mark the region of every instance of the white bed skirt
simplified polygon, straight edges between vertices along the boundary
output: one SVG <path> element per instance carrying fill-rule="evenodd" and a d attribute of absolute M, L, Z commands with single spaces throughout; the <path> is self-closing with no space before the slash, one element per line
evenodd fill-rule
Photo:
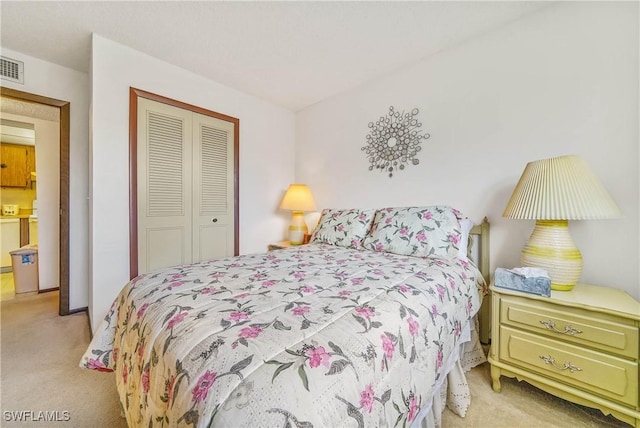
<path fill-rule="evenodd" d="M 446 406 L 457 415 L 464 418 L 471 401 L 471 396 L 465 373 L 474 367 L 487 361 L 479 340 L 478 329 L 478 319 L 476 315 L 462 331 L 460 345 L 450 356 L 445 365 L 445 371 L 449 374 L 441 378 L 441 382 L 436 386 L 434 395 L 421 410 L 411 425 L 412 428 L 441 428 L 442 414 Z"/>

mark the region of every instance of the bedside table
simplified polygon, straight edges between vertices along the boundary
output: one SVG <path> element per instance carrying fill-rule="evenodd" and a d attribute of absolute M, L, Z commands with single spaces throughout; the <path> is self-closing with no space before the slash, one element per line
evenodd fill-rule
<path fill-rule="evenodd" d="M 640 428 L 639 369 L 640 303 L 623 291 L 610 288 L 579 284 L 571 291 L 551 291 L 551 297 L 539 296 L 496 287 L 492 284 L 490 288 L 492 295 L 492 343 L 488 360 L 491 365 L 492 388 L 500 393 L 500 376 L 515 377 L 561 398 L 583 405 L 596 408 L 636 427 Z"/>
<path fill-rule="evenodd" d="M 282 241 L 275 243 L 269 244 L 268 247 L 268 251 L 272 251 L 275 250 L 288 248 L 298 246 L 300 245 L 292 245 L 289 240 L 284 240 L 286 241 Z"/>

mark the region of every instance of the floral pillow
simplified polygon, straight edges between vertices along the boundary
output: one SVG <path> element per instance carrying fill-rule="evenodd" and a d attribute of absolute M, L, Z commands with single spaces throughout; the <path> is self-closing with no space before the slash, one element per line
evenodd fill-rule
<path fill-rule="evenodd" d="M 324 209 L 321 216 L 318 224 L 310 240 L 311 243 L 321 243 L 334 245 L 349 248 L 361 248 L 363 239 L 367 234 L 369 230 L 375 214 L 375 210 L 346 209 L 342 210 L 332 209 Z"/>
<path fill-rule="evenodd" d="M 364 247 L 374 251 L 421 257 L 435 256 L 444 257 L 458 257 L 463 233 L 460 221 L 464 216 L 457 210 L 447 206 L 428 206 L 421 207 L 385 208 L 377 211 L 373 223 L 371 231 L 365 238 L 363 242 Z"/>

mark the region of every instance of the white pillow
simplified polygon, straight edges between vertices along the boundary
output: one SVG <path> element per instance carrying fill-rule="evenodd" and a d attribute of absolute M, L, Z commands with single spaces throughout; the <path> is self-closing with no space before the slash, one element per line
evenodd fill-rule
<path fill-rule="evenodd" d="M 460 243 L 459 242 L 458 257 L 465 259 L 468 257 L 468 250 L 469 234 L 474 225 L 472 221 L 468 218 L 464 218 L 459 220 L 461 228 L 461 233 L 462 235 Z"/>

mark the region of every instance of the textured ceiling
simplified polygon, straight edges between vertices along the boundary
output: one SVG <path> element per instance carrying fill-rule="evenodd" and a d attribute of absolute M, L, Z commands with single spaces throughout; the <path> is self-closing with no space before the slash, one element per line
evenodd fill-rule
<path fill-rule="evenodd" d="M 65 1 L 29 2 L 4 0 L 0 2 L 2 47 L 84 72 L 89 70 L 91 33 L 95 33 L 241 91 L 296 111 L 334 95 L 393 72 L 434 54 L 548 6 L 550 2 L 483 2 L 479 1 L 359 2 L 249 2 L 185 1 L 75 2 Z"/>

